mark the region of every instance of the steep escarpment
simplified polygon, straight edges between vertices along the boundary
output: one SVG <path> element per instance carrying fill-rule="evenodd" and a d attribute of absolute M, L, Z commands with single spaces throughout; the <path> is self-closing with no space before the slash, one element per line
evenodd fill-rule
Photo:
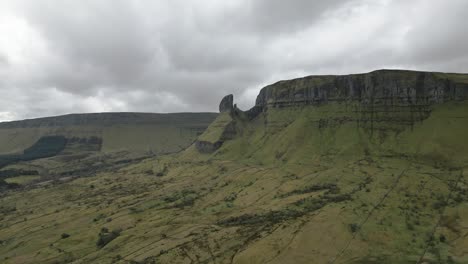
<path fill-rule="evenodd" d="M 256 106 L 264 108 L 311 104 L 321 104 L 333 102 L 358 102 L 365 105 L 410 106 L 426 106 L 432 104 L 455 100 L 465 100 L 468 96 L 468 80 L 466 75 L 396 70 L 380 70 L 368 73 L 338 76 L 331 75 L 317 76 L 312 76 L 291 80 L 278 82 L 262 89 L 256 100 Z"/>
<path fill-rule="evenodd" d="M 353 117 L 347 116 L 358 123 L 363 127 L 369 128 L 372 132 L 389 129 L 391 124 L 391 129 L 400 131 L 429 117 L 431 111 L 434 105 L 446 102 L 462 101 L 468 99 L 468 80 L 467 75 L 396 70 L 381 70 L 368 73 L 338 76 L 312 76 L 286 81 L 281 81 L 263 88 L 257 98 L 255 107 L 251 110 L 259 111 L 259 109 L 265 111 L 269 108 L 275 108 L 311 105 L 319 106 L 329 104 L 339 104 L 348 106 L 348 110 L 360 114 Z"/>
<path fill-rule="evenodd" d="M 353 156 L 364 154 L 395 155 L 410 155 L 423 156 L 430 159 L 448 160 L 454 153 L 453 148 L 468 150 L 467 145 L 447 135 L 455 131 L 465 131 L 467 120 L 468 75 L 394 70 L 381 70 L 369 73 L 338 76 L 312 76 L 280 82 L 267 86 L 260 91 L 254 107 L 247 111 L 242 111 L 233 105 L 229 113 L 229 120 L 209 129 L 211 135 L 218 134 L 213 139 L 208 152 L 213 152 L 224 144 L 228 144 L 231 151 L 220 151 L 234 157 L 241 155 L 253 157 L 270 162 L 292 160 L 305 160 L 305 156 L 322 157 L 335 154 Z M 234 140 L 232 145 L 227 138 L 220 137 L 229 124 L 229 131 L 238 135 L 229 134 Z"/>

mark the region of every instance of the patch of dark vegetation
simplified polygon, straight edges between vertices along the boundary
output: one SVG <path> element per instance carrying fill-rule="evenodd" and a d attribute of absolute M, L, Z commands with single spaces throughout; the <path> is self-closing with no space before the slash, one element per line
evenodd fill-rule
<path fill-rule="evenodd" d="M 439 195 L 437 196 L 437 200 L 432 204 L 432 208 L 435 210 L 440 211 L 444 209 L 447 204 L 447 202 L 444 197 L 445 196 Z"/>
<path fill-rule="evenodd" d="M 223 174 L 227 172 L 228 170 L 225 166 L 221 166 L 219 170 L 220 173 Z"/>
<path fill-rule="evenodd" d="M 339 193 L 339 189 L 337 185 L 335 184 L 328 183 L 326 184 L 316 184 L 300 189 L 294 190 L 285 194 L 284 194 L 279 197 L 285 197 L 293 195 L 303 194 L 315 192 L 324 190 L 328 190 L 328 193 Z"/>
<path fill-rule="evenodd" d="M 45 157 L 49 157 L 54 156 L 60 153 L 64 148 L 67 142 L 66 138 L 62 136 L 46 136 L 41 138 L 32 146 L 24 150 L 23 160 L 31 160 Z"/>
<path fill-rule="evenodd" d="M 456 205 L 468 200 L 468 190 L 466 187 L 454 186 L 453 189 L 453 194 L 452 201 L 451 205 Z"/>
<path fill-rule="evenodd" d="M 447 239 L 446 239 L 445 235 L 442 234 L 439 236 L 439 240 L 441 243 L 445 243 Z"/>
<path fill-rule="evenodd" d="M 0 211 L 1 215 L 5 215 L 11 213 L 16 212 L 17 208 L 13 206 L 0 206 Z"/>
<path fill-rule="evenodd" d="M 139 158 L 125 159 L 114 160 L 110 159 L 104 161 L 106 162 L 96 162 L 96 159 L 89 159 L 88 161 L 84 161 L 80 162 L 79 167 L 71 170 L 68 170 L 58 173 L 57 176 L 61 177 L 65 176 L 82 177 L 94 175 L 100 172 L 106 172 L 118 170 L 120 168 L 132 164 L 137 163 L 147 158 L 148 157 L 137 157 Z"/>
<path fill-rule="evenodd" d="M 239 216 L 228 218 L 217 222 L 219 225 L 226 226 L 251 225 L 271 223 L 272 224 L 284 221 L 289 219 L 296 218 L 302 215 L 300 211 L 295 210 L 291 209 L 287 209 L 279 211 L 272 211 L 262 214 L 246 214 Z"/>
<path fill-rule="evenodd" d="M 98 242 L 97 240 L 96 245 L 98 248 L 102 248 L 109 243 L 115 239 L 119 236 L 122 230 L 118 229 L 113 230 L 110 232 L 107 228 L 103 227 L 100 232 L 98 236 Z"/>
<path fill-rule="evenodd" d="M 73 137 L 69 139 L 68 138 L 67 146 L 69 147 L 76 148 L 83 151 L 99 151 L 101 150 L 103 141 L 101 137 L 92 136 L 88 138 Z"/>
<path fill-rule="evenodd" d="M 134 207 L 130 207 L 132 208 L 129 208 L 131 214 L 135 214 L 143 212 L 144 210 L 140 208 Z"/>
<path fill-rule="evenodd" d="M 93 222 L 97 222 L 107 217 L 105 214 L 100 213 L 100 214 L 97 215 L 93 220 Z"/>
<path fill-rule="evenodd" d="M 70 237 L 70 235 L 66 233 L 62 233 L 61 235 L 61 239 L 65 239 L 69 237 Z"/>
<path fill-rule="evenodd" d="M 227 202 L 232 202 L 237 199 L 237 193 L 234 193 L 234 192 L 230 194 L 224 198 L 224 201 Z"/>
<path fill-rule="evenodd" d="M 361 259 L 351 262 L 353 264 L 383 264 L 402 263 L 414 263 L 414 261 L 406 260 L 396 260 L 392 258 L 392 256 L 385 255 L 383 256 L 368 256 L 362 259 Z"/>
<path fill-rule="evenodd" d="M 367 176 L 364 180 L 364 181 L 359 184 L 357 188 L 357 189 L 354 190 L 354 192 L 360 191 L 362 190 L 366 190 L 364 191 L 369 192 L 372 191 L 368 188 L 367 184 L 368 185 L 373 182 L 373 178 L 369 176 Z"/>
<path fill-rule="evenodd" d="M 197 140 L 195 143 L 195 146 L 197 150 L 201 153 L 212 153 L 217 150 L 222 146 L 223 142 L 224 141 L 217 141 L 213 143 L 211 142 L 205 141 L 201 141 Z"/>
<path fill-rule="evenodd" d="M 168 172 L 168 170 L 167 166 L 163 166 L 165 167 L 160 171 L 156 173 L 156 176 L 159 177 L 165 176 Z"/>
<path fill-rule="evenodd" d="M 360 227 L 357 223 L 351 223 L 350 225 L 349 223 L 349 228 L 352 233 L 355 233 L 359 231 Z"/>
<path fill-rule="evenodd" d="M 46 136 L 40 138 L 37 142 L 30 147 L 24 150 L 23 154 L 9 155 L 0 155 L 0 168 L 11 164 L 23 161 L 28 161 L 43 158 L 52 157 L 57 155 L 62 152 L 65 147 L 67 143 L 67 139 L 62 136 Z"/>
<path fill-rule="evenodd" d="M 165 208 L 180 208 L 189 207 L 193 206 L 194 203 L 199 197 L 198 193 L 193 190 L 184 190 L 180 192 L 176 192 L 173 194 L 164 198 L 163 199 L 164 202 L 169 203 L 173 203 Z"/>
<path fill-rule="evenodd" d="M 27 175 L 28 176 L 32 176 L 39 175 L 39 172 L 35 170 L 31 170 L 15 169 L 7 169 L 9 170 L 4 170 L 0 171 L 0 178 L 4 178 L 3 179 L 12 177 L 23 176 Z"/>
<path fill-rule="evenodd" d="M 148 158 L 149 157 L 137 157 L 139 158 L 124 159 L 118 160 L 112 163 L 116 165 L 121 164 L 127 164 L 136 163 Z"/>
<path fill-rule="evenodd" d="M 349 200 L 351 200 L 351 195 L 347 194 L 337 195 L 333 195 L 325 194 L 324 196 L 316 197 L 318 198 L 312 197 L 310 197 L 299 200 L 292 204 L 298 207 L 302 208 L 306 211 L 314 211 L 323 207 L 327 204 L 330 203 L 337 203 Z"/>
<path fill-rule="evenodd" d="M 239 216 L 228 218 L 217 222 L 217 224 L 224 226 L 252 225 L 261 224 L 274 224 L 300 217 L 310 212 L 320 209 L 330 203 L 336 203 L 351 200 L 350 194 L 334 195 L 327 194 L 316 198 L 308 198 L 302 199 L 294 203 L 289 207 L 282 210 L 272 211 L 261 214 L 246 214 Z"/>
<path fill-rule="evenodd" d="M 16 189 L 20 187 L 20 185 L 16 183 L 9 183 L 2 179 L 0 179 L 0 191 Z"/>

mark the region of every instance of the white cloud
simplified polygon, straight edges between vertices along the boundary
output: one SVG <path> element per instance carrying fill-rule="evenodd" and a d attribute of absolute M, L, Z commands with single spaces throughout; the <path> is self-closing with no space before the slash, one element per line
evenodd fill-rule
<path fill-rule="evenodd" d="M 417 0 L 413 1 L 393 0 L 338 0 L 326 1 L 304 0 L 285 1 L 275 0 L 184 1 L 180 0 L 144 2 L 118 0 L 104 1 L 41 0 L 0 1 L 0 118 L 26 118 L 75 112 L 120 111 L 170 112 L 185 111 L 216 111 L 220 98 L 232 92 L 239 107 L 246 109 L 253 105 L 256 95 L 262 86 L 283 79 L 312 74 L 341 74 L 369 71 L 381 68 L 405 68 L 427 70 L 468 72 L 468 37 L 464 31 L 464 11 L 468 9 L 468 2 L 463 0 Z"/>

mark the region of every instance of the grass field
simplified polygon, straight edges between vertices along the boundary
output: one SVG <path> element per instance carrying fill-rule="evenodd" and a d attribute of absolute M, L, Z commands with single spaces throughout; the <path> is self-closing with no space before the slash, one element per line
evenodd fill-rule
<path fill-rule="evenodd" d="M 20 153 L 38 141 L 41 137 L 54 135 L 63 136 L 67 138 L 87 138 L 96 137 L 102 139 L 102 152 L 109 152 L 126 150 L 136 152 L 169 153 L 179 151 L 190 145 L 208 126 L 216 117 L 216 113 L 191 113 L 169 114 L 123 113 L 104 113 L 100 114 L 92 114 L 72 115 L 20 121 L 0 123 L 0 154 Z"/>
<path fill-rule="evenodd" d="M 32 175 L 26 175 L 22 176 L 12 177 L 5 180 L 6 182 L 10 183 L 14 183 L 22 185 L 25 185 L 35 180 L 41 179 L 40 178 L 40 176 Z"/>

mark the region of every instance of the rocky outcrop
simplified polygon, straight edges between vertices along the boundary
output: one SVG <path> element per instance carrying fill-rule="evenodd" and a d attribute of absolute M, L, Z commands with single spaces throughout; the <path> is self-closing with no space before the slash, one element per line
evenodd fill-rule
<path fill-rule="evenodd" d="M 205 134 L 200 136 L 195 142 L 195 146 L 197 150 L 201 153 L 212 153 L 221 147 L 226 140 L 229 140 L 234 138 L 236 134 L 236 119 L 230 117 L 230 113 L 228 120 L 220 120 L 221 118 L 214 121 L 210 126 L 205 133 L 211 134 L 213 135 L 209 139 L 205 137 Z M 228 115 L 225 112 L 224 115 Z M 235 116 L 235 114 L 232 115 Z"/>
<path fill-rule="evenodd" d="M 206 153 L 204 154 L 212 153 L 221 147 L 223 143 L 223 141 L 210 142 L 206 141 L 200 141 L 198 140 L 195 142 L 195 146 L 197 150 L 201 153 Z"/>
<path fill-rule="evenodd" d="M 410 71 L 394 70 L 380 70 L 369 73 L 338 76 L 329 75 L 319 76 L 310 76 L 302 78 L 278 82 L 263 88 L 257 98 L 256 103 L 256 108 L 277 107 L 311 104 L 321 104 L 331 102 L 357 102 L 367 105 L 428 105 L 453 100 L 463 100 L 468 98 L 468 80 L 466 75 Z"/>
<path fill-rule="evenodd" d="M 227 112 L 229 113 L 232 112 L 234 108 L 233 103 L 233 95 L 231 94 L 226 96 L 221 100 L 219 107 L 219 111 L 220 113 Z"/>
<path fill-rule="evenodd" d="M 227 140 L 234 138 L 236 134 L 236 121 L 239 117 L 239 114 L 242 113 L 236 106 L 233 102 L 233 95 L 231 94 L 224 97 L 221 101 L 219 107 L 220 114 L 216 120 L 209 126 L 201 136 L 199 136 L 194 145 L 197 150 L 201 153 L 212 153 L 219 149 L 223 144 Z"/>

